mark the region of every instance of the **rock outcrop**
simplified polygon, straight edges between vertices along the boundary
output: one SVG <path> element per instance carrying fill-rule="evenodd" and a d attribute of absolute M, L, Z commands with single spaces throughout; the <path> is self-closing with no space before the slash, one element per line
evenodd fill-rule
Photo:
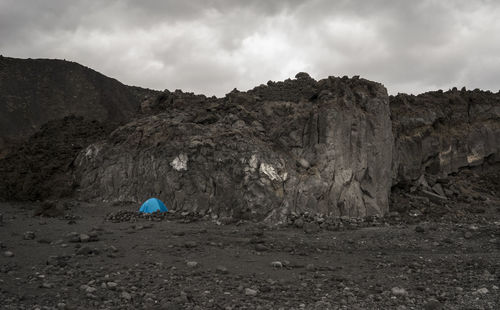
<path fill-rule="evenodd" d="M 465 167 L 471 167 L 483 164 L 485 161 L 494 162 L 500 161 L 500 94 L 477 90 L 471 91 L 454 89 L 446 92 L 439 91 L 425 93 L 417 96 L 401 94 L 391 98 L 391 110 L 393 130 L 395 138 L 393 169 L 393 184 L 404 183 L 411 183 L 419 179 L 424 174 L 442 178 Z"/>
<path fill-rule="evenodd" d="M 45 59 L 19 59 L 0 56 L 0 156 L 7 154 L 6 150 L 17 140 L 26 138 L 37 131 L 42 125 L 51 120 L 59 119 L 71 115 L 81 116 L 87 119 L 118 124 L 129 120 L 136 115 L 140 104 L 144 98 L 155 93 L 154 91 L 124 85 L 116 80 L 105 76 L 93 70 L 73 62 Z"/>
<path fill-rule="evenodd" d="M 97 121 L 84 120 L 83 117 L 69 116 L 62 119 L 50 121 L 42 126 L 40 130 L 18 146 L 4 158 L 0 159 L 0 200 L 40 200 L 53 197 L 58 198 L 72 195 L 74 182 L 72 176 L 73 162 L 79 151 L 96 141 L 103 139 L 113 128 L 106 124 L 102 124 Z"/>
<path fill-rule="evenodd" d="M 388 95 L 385 88 L 380 84 L 355 77 L 351 79 L 330 77 L 317 82 L 304 73 L 299 73 L 295 79 L 261 86 L 247 92 L 233 91 L 223 99 L 212 98 L 179 92 L 164 92 L 155 99 L 144 103 L 142 109 L 147 115 L 115 130 L 107 140 L 92 144 L 80 153 L 75 162 L 76 169 L 75 178 L 79 185 L 78 194 L 79 198 L 112 201 L 141 201 L 152 196 L 162 199 L 172 208 L 179 210 L 189 210 L 221 216 L 277 221 L 286 213 L 308 211 L 334 215 L 361 216 L 382 214 L 387 211 L 390 188 L 393 139 L 391 127 Z"/>

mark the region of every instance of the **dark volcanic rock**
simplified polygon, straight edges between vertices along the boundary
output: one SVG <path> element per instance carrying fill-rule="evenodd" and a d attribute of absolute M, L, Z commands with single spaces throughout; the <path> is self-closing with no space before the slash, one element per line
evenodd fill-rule
<path fill-rule="evenodd" d="M 458 91 L 454 89 L 446 92 L 439 91 L 425 93 L 417 96 L 401 94 L 391 98 L 391 113 L 393 130 L 395 138 L 393 169 L 394 183 L 415 181 L 424 173 L 441 177 L 446 177 L 449 173 L 457 172 L 460 168 L 478 166 L 487 161 L 491 163 L 500 161 L 500 94 L 476 90 L 472 91 Z"/>
<path fill-rule="evenodd" d="M 15 200 L 32 200 L 63 197 L 71 195 L 73 190 L 72 165 L 74 159 L 80 150 L 95 141 L 104 138 L 110 129 L 98 122 L 85 120 L 81 117 L 70 116 L 63 119 L 51 121 L 44 125 L 39 132 L 33 135 L 13 152 L 4 158 L 0 160 L 0 199 Z"/>
<path fill-rule="evenodd" d="M 77 168 L 76 179 L 80 181 L 79 196 L 85 199 L 141 201 L 150 196 L 161 197 L 172 209 L 207 212 L 229 217 L 278 220 L 291 211 L 300 212 L 306 210 L 325 214 L 359 216 L 384 213 L 387 209 L 391 178 L 390 172 L 393 140 L 389 115 L 389 103 L 385 88 L 380 84 L 361 79 L 352 79 L 331 77 L 317 82 L 301 73 L 297 79 L 260 86 L 246 93 L 235 90 L 222 99 L 208 98 L 180 92 L 165 92 L 154 100 L 143 105 L 143 111 L 159 113 L 132 122 L 114 131 L 106 141 L 93 144 L 81 152 L 75 162 Z"/>

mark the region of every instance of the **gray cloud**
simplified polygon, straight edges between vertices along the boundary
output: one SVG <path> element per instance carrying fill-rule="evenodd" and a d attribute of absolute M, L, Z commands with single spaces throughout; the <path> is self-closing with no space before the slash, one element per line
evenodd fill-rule
<path fill-rule="evenodd" d="M 306 71 L 318 79 L 331 75 L 358 75 L 384 83 L 391 93 L 403 92 L 418 93 L 423 91 L 456 86 L 500 90 L 500 42 L 497 38 L 500 31 L 500 5 L 499 1 L 426 0 L 420 1 L 384 0 L 362 1 L 300 0 L 278 1 L 235 1 L 213 0 L 169 1 L 97 0 L 75 1 L 56 0 L 36 1 L 0 0 L 0 53 L 11 57 L 60 58 L 76 61 L 129 84 L 160 89 L 182 89 L 200 93 L 222 95 L 234 88 L 247 89 L 270 80 L 279 80 L 294 76 L 295 72 Z"/>

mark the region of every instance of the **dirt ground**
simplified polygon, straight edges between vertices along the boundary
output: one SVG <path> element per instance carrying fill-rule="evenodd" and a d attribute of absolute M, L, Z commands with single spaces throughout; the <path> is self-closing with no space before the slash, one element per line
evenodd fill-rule
<path fill-rule="evenodd" d="M 464 171 L 445 180 L 429 180 L 430 184 L 440 184 L 448 198 L 444 200 L 424 189 L 429 187 L 394 188 L 391 198 L 391 211 L 385 218 L 345 219 L 331 219 L 305 214 L 292 216 L 284 225 L 270 227 L 259 223 L 227 221 L 185 212 L 170 212 L 160 215 L 140 216 L 137 204 L 93 204 L 66 200 L 56 204 L 28 203 L 0 203 L 0 302 L 3 309 L 500 309 L 500 165 Z"/>
<path fill-rule="evenodd" d="M 132 221 L 112 222 L 108 213 L 126 209 L 136 211 L 136 206 L 111 206 L 84 204 L 67 204 L 66 216 L 56 218 L 33 217 L 33 205 L 5 203 L 0 205 L 3 215 L 0 237 L 2 255 L 0 259 L 0 299 L 4 309 L 327 309 L 497 309 L 500 302 L 500 226 L 498 203 L 487 218 L 477 224 L 427 221 L 409 225 L 386 222 L 372 227 L 333 231 L 326 230 L 312 231 L 292 226 L 269 228 L 253 223 L 236 223 L 225 225 L 209 220 L 194 220 L 187 215 L 170 215 L 162 219 L 132 217 Z"/>

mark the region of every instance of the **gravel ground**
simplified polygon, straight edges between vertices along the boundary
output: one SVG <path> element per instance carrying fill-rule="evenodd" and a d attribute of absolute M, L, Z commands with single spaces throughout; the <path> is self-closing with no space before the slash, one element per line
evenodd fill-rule
<path fill-rule="evenodd" d="M 3 220 L 0 229 L 0 297 L 3 309 L 497 309 L 500 302 L 500 218 L 498 201 L 487 201 L 483 218 L 477 214 L 462 223 L 451 221 L 445 216 L 406 221 L 399 211 L 386 218 L 344 221 L 342 225 L 321 225 L 330 220 L 297 214 L 287 225 L 270 228 L 257 223 L 242 222 L 226 224 L 187 213 L 145 217 L 136 215 L 137 206 L 66 203 L 65 215 L 55 218 L 33 217 L 35 205 L 12 203 L 0 204 Z"/>

